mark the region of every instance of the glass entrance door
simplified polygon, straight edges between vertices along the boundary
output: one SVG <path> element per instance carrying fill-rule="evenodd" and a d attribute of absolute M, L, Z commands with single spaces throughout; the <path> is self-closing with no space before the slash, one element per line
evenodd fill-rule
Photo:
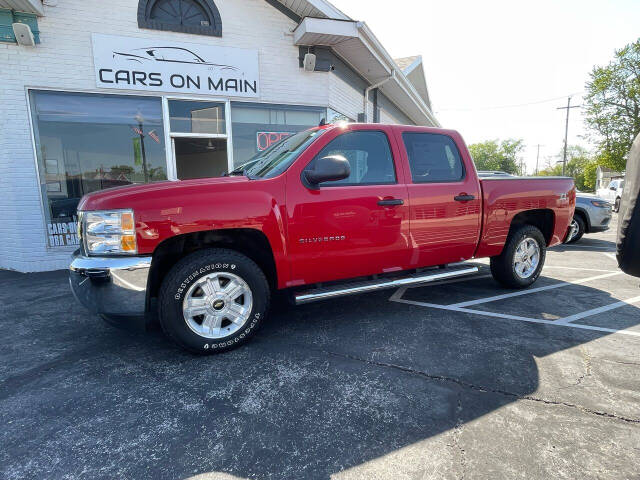
<path fill-rule="evenodd" d="M 168 100 L 169 122 L 169 127 L 173 150 L 173 157 L 177 179 L 181 180 L 214 177 L 220 176 L 229 171 L 230 164 L 227 132 L 226 107 L 225 103 L 189 100 Z"/>
<path fill-rule="evenodd" d="M 198 178 L 217 177 L 221 176 L 228 171 L 227 139 L 218 138 L 178 137 L 173 139 L 173 145 L 177 174 L 177 178 L 181 180 Z"/>

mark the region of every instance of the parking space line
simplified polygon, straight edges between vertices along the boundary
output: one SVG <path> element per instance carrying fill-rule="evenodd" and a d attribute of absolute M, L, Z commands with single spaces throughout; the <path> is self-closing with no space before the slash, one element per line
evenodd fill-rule
<path fill-rule="evenodd" d="M 577 267 L 573 267 L 554 265 L 546 265 L 546 263 L 542 270 L 550 268 L 561 269 L 573 270 L 582 271 L 605 272 L 609 272 L 612 273 L 616 272 L 616 270 L 598 269 L 587 268 Z"/>
<path fill-rule="evenodd" d="M 458 283 L 478 279 L 488 278 L 493 276 L 490 274 L 485 274 L 483 275 L 470 275 L 458 278 L 451 279 L 447 280 L 442 280 L 434 282 L 429 282 L 422 284 L 418 284 L 411 286 L 407 286 L 399 288 L 390 298 L 389 300 L 393 300 L 404 294 L 405 291 L 409 288 L 431 287 L 436 286 L 448 284 Z"/>
<path fill-rule="evenodd" d="M 564 287 L 588 282 L 623 274 L 623 272 L 614 272 L 572 281 L 566 281 L 551 285 L 535 288 L 489 297 L 448 305 L 452 307 L 464 307 L 486 303 L 492 302 L 504 299 L 531 294 L 535 293 Z"/>
<path fill-rule="evenodd" d="M 616 261 L 617 263 L 617 258 L 615 254 L 606 252 L 603 252 L 605 256 L 606 256 Z"/>
<path fill-rule="evenodd" d="M 624 300 L 607 305 L 583 312 L 559 319 L 556 323 L 563 324 L 567 324 L 576 320 L 599 314 L 605 312 L 640 302 L 640 296 L 636 296 L 629 299 Z"/>
<path fill-rule="evenodd" d="M 401 298 L 407 288 L 403 286 L 388 300 L 411 305 L 421 306 L 443 310 L 470 314 L 501 319 L 521 321 L 525 322 L 550 325 L 611 333 L 617 333 L 627 335 L 640 337 L 640 332 L 623 330 L 619 330 L 603 327 L 560 322 L 560 320 L 548 320 L 497 313 L 464 308 L 451 305 L 441 305 L 403 299 Z"/>

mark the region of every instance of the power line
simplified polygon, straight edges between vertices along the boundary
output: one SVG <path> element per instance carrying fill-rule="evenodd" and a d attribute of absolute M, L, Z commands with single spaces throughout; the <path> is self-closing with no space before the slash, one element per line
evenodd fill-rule
<path fill-rule="evenodd" d="M 518 104 L 495 106 L 472 108 L 464 108 L 438 109 L 437 113 L 445 112 L 450 111 L 477 111 L 492 110 L 512 108 L 516 108 L 552 102 L 561 99 L 566 98 L 566 95 L 561 96 L 548 99 Z M 584 93 L 584 91 L 573 93 L 569 95 L 571 96 L 578 95 Z"/>

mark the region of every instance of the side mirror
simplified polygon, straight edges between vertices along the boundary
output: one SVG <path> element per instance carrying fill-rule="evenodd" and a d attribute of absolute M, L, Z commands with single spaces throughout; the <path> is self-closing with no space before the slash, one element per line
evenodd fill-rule
<path fill-rule="evenodd" d="M 349 177 L 351 172 L 348 160 L 343 155 L 331 155 L 315 159 L 313 169 L 303 171 L 304 179 L 311 185 L 314 186 L 324 182 L 341 180 Z"/>
<path fill-rule="evenodd" d="M 611 186 L 610 189 L 610 190 L 615 191 L 616 191 L 616 187 L 615 186 Z"/>

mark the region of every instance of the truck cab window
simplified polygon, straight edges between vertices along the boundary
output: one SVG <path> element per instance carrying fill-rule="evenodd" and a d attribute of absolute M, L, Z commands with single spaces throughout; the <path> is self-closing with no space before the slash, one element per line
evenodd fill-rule
<path fill-rule="evenodd" d="M 320 152 L 309 164 L 306 169 L 313 169 L 316 158 L 320 158 L 332 155 L 342 155 L 349 161 L 351 168 L 351 174 L 347 179 L 331 182 L 324 182 L 322 186 L 335 186 L 377 184 L 396 184 L 396 178 L 392 154 L 390 148 L 388 139 L 385 133 L 380 131 L 360 130 L 345 133 L 337 137 L 324 147 Z"/>
<path fill-rule="evenodd" d="M 407 152 L 413 183 L 437 183 L 456 182 L 464 179 L 464 169 L 459 152 L 453 140 L 448 136 L 440 134 L 404 132 L 403 139 Z"/>

